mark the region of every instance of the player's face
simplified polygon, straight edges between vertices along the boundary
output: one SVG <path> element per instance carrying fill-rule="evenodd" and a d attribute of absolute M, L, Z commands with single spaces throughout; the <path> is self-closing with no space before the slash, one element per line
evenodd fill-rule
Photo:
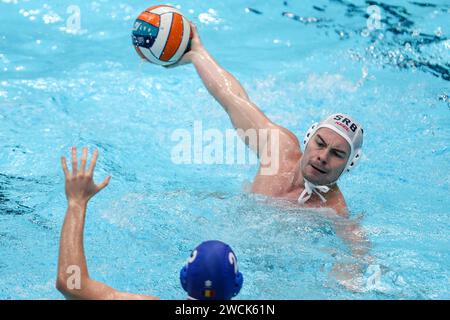
<path fill-rule="evenodd" d="M 338 134 L 332 130 L 327 128 L 320 128 L 311 138 L 303 155 L 301 161 L 301 169 L 304 178 L 316 185 L 326 185 L 335 182 L 339 177 L 346 165 L 351 152 L 350 147 L 346 140 Z"/>

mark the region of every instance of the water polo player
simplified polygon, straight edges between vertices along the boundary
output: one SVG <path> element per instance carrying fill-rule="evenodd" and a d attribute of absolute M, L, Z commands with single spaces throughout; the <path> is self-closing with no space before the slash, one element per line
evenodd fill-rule
<path fill-rule="evenodd" d="M 309 207 L 327 207 L 332 208 L 341 216 L 348 216 L 345 200 L 336 182 L 344 173 L 354 167 L 361 157 L 361 151 L 363 140 L 363 128 L 352 118 L 343 114 L 335 114 L 314 125 L 307 133 L 304 140 L 305 150 L 302 154 L 300 143 L 296 136 L 288 130 L 272 122 L 250 99 L 244 89 L 236 79 L 219 65 L 202 45 L 195 25 L 191 24 L 193 35 L 190 51 L 185 54 L 179 62 L 169 67 L 174 67 L 188 63 L 193 63 L 204 84 L 210 93 L 221 105 L 228 114 L 235 129 L 243 133 L 253 130 L 257 132 L 257 138 L 253 143 L 247 134 L 239 134 L 246 144 L 257 154 L 260 161 L 260 166 L 252 186 L 252 191 L 264 195 L 289 199 L 296 201 L 301 205 Z M 275 170 L 267 170 L 269 165 L 273 167 L 276 163 Z"/>
<path fill-rule="evenodd" d="M 83 148 L 80 166 L 78 169 L 77 153 L 76 148 L 72 148 L 72 173 L 68 169 L 65 157 L 60 158 L 65 177 L 65 190 L 68 203 L 68 207 L 61 234 L 56 287 L 67 299 L 158 299 L 157 297 L 130 293 L 120 292 L 107 285 L 90 278 L 84 253 L 83 236 L 87 204 L 92 197 L 108 185 L 111 177 L 107 177 L 103 182 L 97 185 L 93 180 L 94 170 L 98 155 L 98 151 L 94 151 L 88 170 L 85 169 L 87 160 L 87 148 Z M 231 248 L 225 243 L 218 241 L 207 241 L 202 243 L 193 250 L 186 264 L 180 271 L 180 279 L 181 285 L 188 295 L 188 299 L 205 300 L 228 300 L 237 295 L 243 285 L 243 277 L 238 268 L 236 256 Z"/>

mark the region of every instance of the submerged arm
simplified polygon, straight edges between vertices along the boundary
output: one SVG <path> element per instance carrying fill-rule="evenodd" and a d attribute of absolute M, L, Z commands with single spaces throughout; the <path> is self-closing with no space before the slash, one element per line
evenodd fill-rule
<path fill-rule="evenodd" d="M 343 285 L 353 291 L 359 291 L 361 283 L 356 282 L 361 279 L 364 274 L 366 265 L 371 263 L 373 259 L 369 254 L 370 248 L 370 242 L 358 221 L 347 219 L 340 220 L 335 223 L 336 234 L 340 237 L 347 246 L 351 253 L 351 261 L 341 262 L 337 262 L 334 266 L 332 271 L 336 279 Z"/>
<path fill-rule="evenodd" d="M 335 226 L 336 230 L 336 234 L 341 238 L 348 247 L 353 257 L 360 261 L 363 261 L 367 259 L 370 248 L 370 242 L 367 237 L 364 231 L 358 222 L 347 218 L 344 222 L 338 222 Z"/>

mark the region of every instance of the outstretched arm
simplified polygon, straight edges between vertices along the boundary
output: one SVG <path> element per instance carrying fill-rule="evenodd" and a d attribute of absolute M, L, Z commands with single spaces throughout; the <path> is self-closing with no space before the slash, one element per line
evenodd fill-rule
<path fill-rule="evenodd" d="M 197 31 L 195 25 L 191 23 L 191 28 L 193 33 L 193 37 L 191 41 L 191 50 L 184 55 L 180 62 L 172 66 L 176 66 L 189 63 L 194 65 L 205 86 L 209 92 L 219 103 L 228 114 L 235 129 L 243 133 L 250 129 L 256 130 L 258 138 L 255 142 L 250 139 L 244 139 L 245 143 L 259 156 L 270 138 L 270 130 L 273 129 L 279 130 L 281 139 L 290 139 L 297 140 L 294 135 L 284 128 L 273 123 L 249 98 L 245 90 L 236 78 L 220 66 L 203 46 L 201 42 Z"/>
<path fill-rule="evenodd" d="M 95 150 L 87 172 L 85 169 L 87 158 L 87 148 L 83 148 L 81 161 L 79 171 L 78 168 L 77 153 L 76 148 L 72 148 L 72 174 L 68 170 L 65 157 L 61 158 L 62 167 L 65 175 L 65 188 L 68 206 L 61 234 L 56 287 L 67 299 L 156 299 L 156 297 L 146 296 L 120 292 L 102 283 L 95 281 L 89 277 L 88 269 L 84 253 L 83 238 L 87 204 L 90 199 L 97 193 L 108 185 L 111 177 L 107 177 L 102 183 L 96 185 L 93 180 L 93 174 L 98 155 L 97 149 Z"/>

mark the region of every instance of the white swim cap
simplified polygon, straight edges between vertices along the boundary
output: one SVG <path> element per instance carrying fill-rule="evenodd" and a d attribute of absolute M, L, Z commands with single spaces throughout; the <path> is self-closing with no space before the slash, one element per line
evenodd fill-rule
<path fill-rule="evenodd" d="M 344 173 L 350 171 L 350 169 L 354 167 L 360 159 L 362 154 L 363 134 L 363 127 L 355 121 L 350 116 L 343 114 L 333 114 L 320 122 L 313 124 L 307 132 L 304 141 L 305 149 L 311 137 L 321 128 L 327 128 L 332 130 L 344 138 L 349 144 L 351 149 L 351 153 L 349 157 L 345 168 L 339 177 Z"/>

